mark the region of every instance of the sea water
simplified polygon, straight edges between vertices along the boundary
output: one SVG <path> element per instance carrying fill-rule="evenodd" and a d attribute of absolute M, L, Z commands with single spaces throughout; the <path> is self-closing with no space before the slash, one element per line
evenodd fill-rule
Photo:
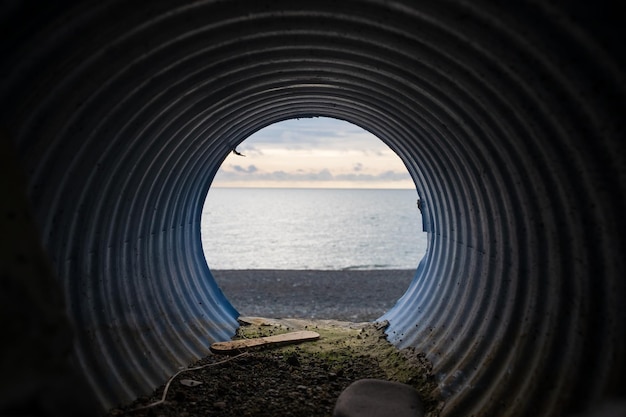
<path fill-rule="evenodd" d="M 415 269 L 426 251 L 426 235 L 422 230 L 421 216 L 416 204 L 418 196 L 415 190 L 401 189 L 337 189 L 211 188 L 205 202 L 201 224 L 202 242 L 208 265 L 212 269 L 309 269 L 326 270 Z"/>

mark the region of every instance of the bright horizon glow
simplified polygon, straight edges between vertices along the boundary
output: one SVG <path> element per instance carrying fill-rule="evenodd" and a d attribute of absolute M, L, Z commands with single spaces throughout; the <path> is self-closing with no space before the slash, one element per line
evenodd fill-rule
<path fill-rule="evenodd" d="M 222 188 L 370 188 L 415 189 L 414 184 L 400 158 L 390 148 L 374 135 L 357 126 L 345 121 L 324 117 L 293 119 L 276 123 L 258 131 L 241 143 L 236 150 L 246 157 L 230 153 L 225 159 L 215 177 L 211 187 Z"/>

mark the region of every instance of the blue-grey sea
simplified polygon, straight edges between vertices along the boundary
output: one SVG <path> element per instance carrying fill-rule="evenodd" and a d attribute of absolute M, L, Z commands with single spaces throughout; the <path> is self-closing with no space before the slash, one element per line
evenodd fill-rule
<path fill-rule="evenodd" d="M 210 269 L 217 269 L 369 270 L 378 269 L 415 269 L 426 251 L 426 233 L 422 232 L 421 216 L 416 204 L 417 194 L 415 190 L 375 189 L 211 188 L 204 206 L 201 227 L 203 247 Z"/>

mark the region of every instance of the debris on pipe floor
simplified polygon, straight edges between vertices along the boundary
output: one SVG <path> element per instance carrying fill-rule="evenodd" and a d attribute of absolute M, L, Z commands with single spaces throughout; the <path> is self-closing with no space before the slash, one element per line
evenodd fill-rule
<path fill-rule="evenodd" d="M 437 416 L 443 405 L 439 397 L 436 383 L 431 373 L 432 368 L 424 355 L 411 348 L 399 350 L 388 342 L 384 333 L 387 323 L 356 323 L 327 320 L 240 318 L 241 326 L 232 340 L 246 340 L 271 337 L 299 331 L 311 331 L 319 334 L 319 339 L 296 345 L 262 345 L 246 349 L 246 353 L 234 352 L 240 355 L 227 362 L 222 362 L 224 355 L 211 354 L 190 366 L 190 370 L 179 372 L 150 396 L 139 398 L 132 403 L 110 410 L 108 417 L 180 416 L 187 417 L 213 415 L 228 416 L 286 416 L 329 417 L 341 392 L 356 380 L 371 378 L 404 383 L 415 388 L 423 402 L 426 417 Z M 170 389 L 161 403 L 166 388 Z M 189 385 L 188 380 L 197 381 Z"/>
<path fill-rule="evenodd" d="M 309 341 L 316 340 L 320 337 L 319 333 L 311 331 L 298 331 L 264 337 L 258 337 L 247 339 L 235 340 L 223 342 L 216 342 L 211 345 L 210 348 L 213 353 L 220 354 L 236 353 L 258 347 L 271 347 L 280 345 L 295 344 Z"/>

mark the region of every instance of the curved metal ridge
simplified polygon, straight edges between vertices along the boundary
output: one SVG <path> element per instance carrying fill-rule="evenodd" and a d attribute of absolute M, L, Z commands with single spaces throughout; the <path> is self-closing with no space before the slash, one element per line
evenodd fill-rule
<path fill-rule="evenodd" d="M 203 200 L 216 172 L 229 151 L 255 131 L 275 122 L 296 117 L 325 116 L 348 120 L 375 134 L 398 154 L 413 177 L 424 206 L 424 227 L 429 233 L 429 249 L 405 295 L 382 318 L 390 321 L 388 336 L 393 343 L 425 352 L 432 362 L 443 402 L 442 416 L 549 416 L 573 413 L 605 397 L 626 395 L 626 313 L 621 305 L 626 297 L 624 254 L 626 250 L 626 159 L 623 114 L 626 104 L 625 64 L 614 38 L 625 35 L 622 27 L 605 28 L 602 23 L 619 20 L 608 2 L 558 2 L 547 5 L 532 2 L 347 0 L 343 1 L 101 1 L 97 5 L 68 1 L 39 10 L 32 1 L 4 9 L 7 34 L 3 43 L 0 125 L 17 144 L 19 159 L 29 178 L 28 192 L 41 233 L 42 244 L 52 260 L 77 332 L 76 358 L 104 409 L 151 391 L 179 367 L 206 353 L 210 342 L 230 337 L 237 326 L 237 314 L 214 282 L 203 255 L 199 225 Z"/>

